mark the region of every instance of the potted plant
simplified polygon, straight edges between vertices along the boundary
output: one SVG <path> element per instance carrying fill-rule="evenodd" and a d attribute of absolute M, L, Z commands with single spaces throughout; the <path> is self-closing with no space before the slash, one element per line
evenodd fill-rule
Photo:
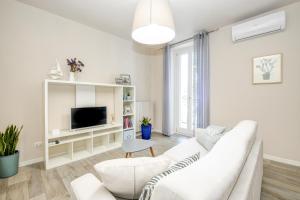
<path fill-rule="evenodd" d="M 143 139 L 147 140 L 151 139 L 151 131 L 152 127 L 151 122 L 150 124 L 151 119 L 147 117 L 143 117 L 142 121 L 141 122 L 142 140 Z"/>
<path fill-rule="evenodd" d="M 17 144 L 18 144 L 20 132 L 22 131 L 23 126 L 20 128 L 18 128 L 14 125 L 9 125 L 4 132 L 0 132 L 0 178 L 4 178 L 12 176 L 18 173 L 19 161 L 19 152 L 16 148 Z"/>
<path fill-rule="evenodd" d="M 84 65 L 80 60 L 76 60 L 78 59 L 76 58 L 72 59 L 67 59 L 67 63 L 70 67 L 70 73 L 69 80 L 72 81 L 76 81 L 77 77 L 77 73 L 80 72 L 82 72 L 82 69 L 80 68 L 84 67 Z"/>

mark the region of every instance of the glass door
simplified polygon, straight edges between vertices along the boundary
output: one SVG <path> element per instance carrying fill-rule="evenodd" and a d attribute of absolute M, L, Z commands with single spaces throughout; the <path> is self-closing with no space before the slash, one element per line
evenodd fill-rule
<path fill-rule="evenodd" d="M 192 136 L 193 130 L 193 126 L 192 125 L 193 121 L 192 114 L 193 106 L 192 102 L 193 96 L 193 63 L 193 54 L 192 47 L 185 47 L 174 51 L 174 64 L 175 70 L 174 83 L 175 89 L 174 93 L 175 97 L 174 100 L 175 110 L 174 108 L 175 114 L 175 129 L 177 133 L 183 134 L 188 136 Z"/>

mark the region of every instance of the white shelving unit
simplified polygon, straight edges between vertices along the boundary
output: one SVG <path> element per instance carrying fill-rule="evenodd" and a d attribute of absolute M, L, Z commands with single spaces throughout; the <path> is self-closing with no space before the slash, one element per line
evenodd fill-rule
<path fill-rule="evenodd" d="M 104 152 L 118 148 L 120 148 L 124 139 L 126 134 L 131 133 L 131 137 L 135 137 L 135 92 L 135 86 L 127 86 L 112 84 L 108 84 L 84 82 L 74 82 L 58 80 L 44 80 L 44 94 L 45 116 L 45 168 L 50 169 L 56 167 Z M 76 130 L 60 129 L 58 134 L 53 135 L 51 128 L 49 131 L 49 104 L 51 92 L 50 87 L 56 87 L 65 86 L 74 88 L 79 85 L 94 86 L 104 91 L 103 94 L 101 93 L 99 98 L 105 97 L 101 95 L 109 96 L 113 100 L 112 118 L 108 124 L 101 126 L 79 129 Z M 125 117 L 132 121 L 132 127 L 124 127 L 124 121 Z M 127 105 L 131 107 L 130 113 L 124 113 L 124 109 Z M 65 110 L 71 110 L 71 107 L 76 107 L 73 100 L 73 104 Z M 127 98 L 129 93 L 131 98 Z M 101 104 L 101 106 L 107 106 L 102 104 Z"/>
<path fill-rule="evenodd" d="M 135 123 L 135 111 L 136 107 L 135 102 L 135 87 L 133 86 L 123 86 L 123 128 L 124 140 L 128 140 L 131 139 L 136 138 Z"/>

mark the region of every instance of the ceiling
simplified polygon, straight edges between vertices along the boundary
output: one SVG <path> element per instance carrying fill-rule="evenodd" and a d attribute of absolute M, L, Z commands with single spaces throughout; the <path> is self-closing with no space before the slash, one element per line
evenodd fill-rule
<path fill-rule="evenodd" d="M 299 1 L 300 0 L 170 0 L 171 7 L 173 12 L 176 28 L 176 36 L 175 41 L 179 41 L 191 36 L 198 31 L 203 30 L 210 31 L 226 25 L 231 24 L 250 17 Z M 131 30 L 135 7 L 138 1 L 139 0 L 17 0 L 19 1 L 64 17 L 101 30 L 118 36 L 127 39 L 131 39 Z"/>

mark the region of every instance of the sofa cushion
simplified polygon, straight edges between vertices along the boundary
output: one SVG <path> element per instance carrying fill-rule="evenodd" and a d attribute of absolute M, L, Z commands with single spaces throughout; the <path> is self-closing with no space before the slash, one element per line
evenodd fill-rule
<path fill-rule="evenodd" d="M 192 138 L 187 140 L 186 140 L 165 152 L 165 153 L 162 155 L 167 157 L 173 161 L 172 164 L 174 164 L 185 159 L 186 158 L 196 154 L 196 153 L 200 152 L 201 156 L 201 158 L 207 154 L 207 150 L 200 145 L 196 140 L 196 138 Z"/>
<path fill-rule="evenodd" d="M 224 132 L 226 129 L 226 127 L 215 125 L 211 125 L 209 126 L 204 130 L 206 130 L 208 134 L 213 136 L 214 135 L 218 135 L 224 133 Z"/>
<path fill-rule="evenodd" d="M 94 167 L 99 174 L 104 185 L 108 190 L 118 197 L 129 199 L 133 199 L 139 197 L 145 184 L 154 176 L 162 172 L 167 169 L 171 161 L 166 157 L 160 156 L 155 158 L 151 157 L 129 158 L 117 159 L 105 161 L 95 165 Z"/>
<path fill-rule="evenodd" d="M 150 200 L 151 196 L 155 186 L 158 182 L 172 173 L 174 173 L 174 172 L 182 169 L 192 164 L 198 160 L 200 159 L 200 152 L 193 155 L 175 164 L 170 167 L 165 171 L 155 176 L 147 183 L 143 189 L 142 193 L 139 199 L 140 200 Z"/>
<path fill-rule="evenodd" d="M 253 121 L 241 121 L 235 128 L 228 132 L 220 139 L 209 153 L 203 158 L 196 162 L 192 165 L 187 167 L 172 174 L 159 182 L 153 192 L 151 199 L 154 200 L 163 200 L 167 199 L 178 200 L 197 200 L 201 199 L 222 200 L 227 200 L 237 180 L 255 140 L 255 136 L 257 123 Z"/>
<path fill-rule="evenodd" d="M 196 131 L 196 138 L 197 140 L 201 145 L 202 146 L 208 151 L 210 151 L 217 142 L 223 135 L 222 133 L 220 134 L 213 134 L 213 135 L 208 133 L 207 131 Z"/>

